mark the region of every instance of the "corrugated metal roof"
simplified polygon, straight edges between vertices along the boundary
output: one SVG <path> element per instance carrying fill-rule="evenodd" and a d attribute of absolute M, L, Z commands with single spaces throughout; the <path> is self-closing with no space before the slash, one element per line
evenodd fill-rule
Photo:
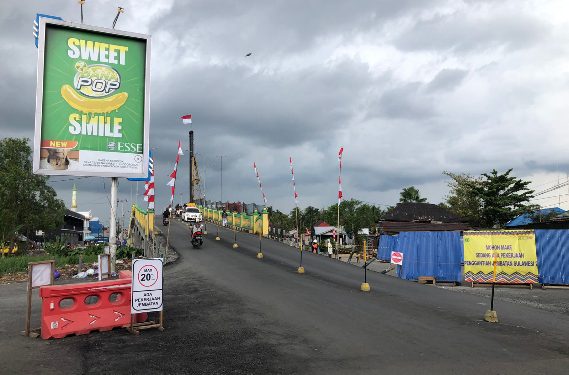
<path fill-rule="evenodd" d="M 314 234 L 317 235 L 332 234 L 332 231 L 336 228 L 332 226 L 321 226 L 319 227 L 314 227 Z"/>
<path fill-rule="evenodd" d="M 470 225 L 466 223 L 435 223 L 413 222 L 382 221 L 378 222 L 378 229 L 383 233 L 417 232 L 418 231 L 462 231 L 472 229 Z"/>

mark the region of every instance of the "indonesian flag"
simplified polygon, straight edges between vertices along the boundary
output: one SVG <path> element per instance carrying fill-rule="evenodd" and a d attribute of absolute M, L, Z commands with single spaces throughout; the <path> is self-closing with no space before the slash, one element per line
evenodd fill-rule
<path fill-rule="evenodd" d="M 293 161 L 292 157 L 289 157 L 290 168 L 292 176 L 293 194 L 295 202 L 295 204 L 298 208 L 298 196 L 299 196 L 296 190 L 296 185 L 294 172 Z"/>
<path fill-rule="evenodd" d="M 192 122 L 192 115 L 190 114 L 182 116 L 181 117 L 183 124 L 191 124 Z"/>
<path fill-rule="evenodd" d="M 166 184 L 171 187 L 171 194 L 170 205 L 172 205 L 174 200 L 175 192 L 175 186 L 177 174 L 177 168 L 179 163 L 180 157 L 180 155 L 183 155 L 181 144 L 180 140 L 178 143 L 178 148 L 176 157 L 176 161 L 172 172 L 169 177 L 170 177 L 170 181 Z"/>
<path fill-rule="evenodd" d="M 267 199 L 262 187 L 262 185 L 259 173 L 255 161 L 253 164 L 254 171 L 257 178 L 260 190 L 265 206 L 267 205 Z"/>

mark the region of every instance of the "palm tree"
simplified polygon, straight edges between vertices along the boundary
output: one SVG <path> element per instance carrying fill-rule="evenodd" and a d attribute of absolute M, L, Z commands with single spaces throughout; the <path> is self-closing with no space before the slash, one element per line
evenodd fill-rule
<path fill-rule="evenodd" d="M 399 202 L 404 203 L 424 203 L 428 200 L 425 198 L 420 197 L 420 193 L 418 189 L 413 186 L 409 186 L 411 187 L 402 188 L 404 189 L 400 192 L 400 198 Z"/>

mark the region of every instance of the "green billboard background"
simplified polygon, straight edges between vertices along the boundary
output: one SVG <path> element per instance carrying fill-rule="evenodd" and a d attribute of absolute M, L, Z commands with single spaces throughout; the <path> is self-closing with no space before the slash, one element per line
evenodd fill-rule
<path fill-rule="evenodd" d="M 78 145 L 73 150 L 106 151 L 142 154 L 143 150 L 122 149 L 108 147 L 114 142 L 120 142 L 140 145 L 144 143 L 145 68 L 146 60 L 146 40 L 75 29 L 59 25 L 48 24 L 46 28 L 42 107 L 41 140 L 78 141 Z M 128 98 L 121 107 L 108 113 L 100 112 L 85 112 L 72 107 L 62 96 L 62 87 L 67 84 L 74 88 L 74 80 L 78 71 L 77 62 L 87 67 L 95 65 L 106 65 L 118 73 L 120 77 L 120 87 L 115 91 L 96 100 L 122 93 L 128 93 Z M 126 47 L 124 65 L 97 61 L 87 58 L 71 58 L 68 53 L 70 49 L 68 42 L 69 38 L 109 44 Z M 115 137 L 80 134 L 71 134 L 69 116 L 73 114 L 86 115 L 89 120 L 94 115 L 106 116 L 111 119 L 104 119 L 112 124 L 115 118 L 122 119 L 121 126 L 122 137 Z M 81 98 L 91 99 L 80 92 L 76 93 Z"/>

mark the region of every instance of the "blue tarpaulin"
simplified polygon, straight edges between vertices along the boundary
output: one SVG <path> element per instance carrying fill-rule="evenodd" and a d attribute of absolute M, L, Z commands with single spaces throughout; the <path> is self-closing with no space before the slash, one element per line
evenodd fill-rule
<path fill-rule="evenodd" d="M 506 227 L 514 227 L 526 225 L 536 222 L 539 222 L 543 220 L 539 220 L 550 216 L 554 216 L 562 214 L 566 211 L 558 207 L 548 208 L 535 211 L 530 214 L 526 213 L 521 215 L 517 217 L 505 224 Z"/>
<path fill-rule="evenodd" d="M 382 261 L 385 261 L 389 262 L 391 258 L 391 251 L 398 251 L 397 248 L 398 236 L 396 235 L 393 236 L 389 235 L 381 235 L 379 241 L 377 254 L 377 258 Z"/>
<path fill-rule="evenodd" d="M 566 250 L 569 249 L 569 230 L 535 230 L 537 259 L 538 263 L 539 277 L 539 282 L 543 284 L 560 284 L 569 285 L 569 255 Z"/>
<path fill-rule="evenodd" d="M 404 256 L 403 261 L 403 265 L 399 271 L 398 276 L 404 279 L 411 280 L 416 280 L 421 276 L 433 276 L 437 281 L 458 282 L 462 281 L 461 265 L 463 258 L 463 248 L 460 236 L 460 232 L 403 232 L 398 235 L 397 246 L 397 250 L 403 252 Z"/>

